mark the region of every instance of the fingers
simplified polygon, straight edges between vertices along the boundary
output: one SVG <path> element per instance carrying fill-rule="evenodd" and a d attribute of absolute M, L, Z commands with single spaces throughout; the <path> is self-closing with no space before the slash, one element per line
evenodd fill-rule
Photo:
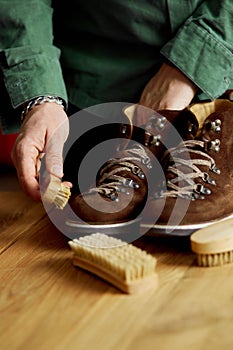
<path fill-rule="evenodd" d="M 38 176 L 37 167 L 38 162 L 37 161 L 39 154 L 38 150 L 33 146 L 30 141 L 24 140 L 19 134 L 19 138 L 16 141 L 15 145 L 12 152 L 12 159 L 14 164 L 17 171 L 18 179 L 21 186 L 25 193 L 34 199 L 34 200 L 39 201 L 41 197 L 40 196 L 40 190 L 38 180 Z"/>
<path fill-rule="evenodd" d="M 12 153 L 12 159 L 17 171 L 19 182 L 24 191 L 35 200 L 41 200 L 39 181 L 39 175 L 41 159 L 46 151 L 45 162 L 49 172 L 60 178 L 63 176 L 63 164 L 62 155 L 63 145 L 68 135 L 69 129 L 67 116 L 61 107 L 54 103 L 47 103 L 33 108 L 33 110 L 29 112 L 23 124 L 19 135 L 15 143 Z"/>
<path fill-rule="evenodd" d="M 72 183 L 68 181 L 66 181 L 62 182 L 63 185 L 71 189 L 73 186 L 73 184 Z"/>
<path fill-rule="evenodd" d="M 64 140 L 61 137 L 57 138 L 54 136 L 47 145 L 46 148 L 46 168 L 48 172 L 54 175 L 59 178 L 62 178 L 63 174 L 63 160 L 62 156 Z"/>
<path fill-rule="evenodd" d="M 68 135 L 69 131 L 69 129 L 68 120 L 66 120 L 52 133 L 48 132 L 46 143 L 46 168 L 48 172 L 56 176 L 56 177 L 60 178 L 64 175 L 63 172 L 63 147 Z"/>

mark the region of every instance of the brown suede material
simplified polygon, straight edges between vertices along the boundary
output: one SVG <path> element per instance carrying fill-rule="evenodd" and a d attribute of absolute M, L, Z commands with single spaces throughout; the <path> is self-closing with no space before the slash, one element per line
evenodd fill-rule
<path fill-rule="evenodd" d="M 69 204 L 78 217 L 87 222 L 92 223 L 101 223 L 103 224 L 123 222 L 137 217 L 141 212 L 147 200 L 148 188 L 147 178 L 152 170 L 140 161 L 130 162 L 139 167 L 146 178 L 142 179 L 131 172 L 125 172 L 121 170 L 121 159 L 127 157 L 131 157 L 130 151 L 134 146 L 130 148 L 118 152 L 115 159 L 119 159 L 119 165 L 115 165 L 107 171 L 115 169 L 119 166 L 119 170 L 118 175 L 128 178 L 136 182 L 140 188 L 127 188 L 128 194 L 117 191 L 118 201 L 112 200 L 98 193 L 90 191 L 79 195 L 72 195 Z M 161 142 L 158 146 L 149 144 L 144 148 L 148 157 L 153 165 L 155 157 L 159 159 L 164 150 L 168 146 L 175 146 L 179 143 L 181 138 L 179 132 L 182 136 L 196 131 L 197 127 L 197 122 L 194 115 L 188 111 L 174 111 L 164 110 L 159 113 L 166 117 L 169 122 L 161 129 L 156 126 L 151 125 L 151 127 L 145 131 L 144 128 L 133 127 L 132 139 L 138 142 L 143 146 L 152 133 L 153 136 L 161 135 Z M 97 174 L 97 186 L 101 185 L 98 180 Z M 111 182 L 111 180 L 106 180 L 105 183 Z M 121 185 L 119 187 L 124 188 Z"/>
<path fill-rule="evenodd" d="M 213 150 L 207 150 L 206 153 L 213 158 L 217 167 L 221 173 L 217 174 L 210 170 L 208 166 L 204 165 L 198 165 L 200 170 L 207 173 L 211 179 L 215 181 L 216 185 L 208 184 L 200 178 L 193 180 L 198 183 L 211 190 L 211 194 L 205 194 L 203 199 L 198 198 L 193 200 L 181 199 L 167 197 L 164 206 L 164 199 L 158 199 L 150 198 L 147 203 L 147 210 L 144 219 L 145 222 L 153 222 L 153 216 L 162 210 L 162 213 L 156 223 L 156 226 L 166 226 L 169 221 L 171 214 L 179 216 L 183 208 L 188 206 L 187 210 L 179 225 L 190 225 L 210 223 L 216 221 L 226 218 L 233 214 L 233 136 L 232 132 L 233 118 L 233 102 L 230 108 L 223 105 L 223 109 L 213 113 L 206 118 L 201 132 L 198 138 L 206 142 L 220 139 L 220 149 L 218 153 Z M 221 121 L 220 131 L 217 132 L 210 128 L 210 123 L 217 120 Z M 189 155 L 193 159 L 205 159 L 201 155 Z M 183 171 L 188 173 L 189 170 L 183 167 Z M 167 174 L 167 178 L 172 176 L 171 174 Z"/>
<path fill-rule="evenodd" d="M 98 193 L 92 193 L 90 192 L 81 194 L 78 196 L 71 196 L 70 205 L 76 214 L 83 220 L 88 222 L 103 223 L 103 221 L 107 223 L 112 223 L 131 219 L 139 214 L 143 208 L 147 197 L 147 175 L 150 169 L 138 162 L 134 162 L 143 172 L 146 179 L 142 179 L 132 172 L 124 171 L 118 171 L 116 175 L 133 180 L 134 182 L 138 184 L 139 188 L 127 188 L 128 195 L 119 191 L 116 192 L 118 201 L 112 200 Z M 117 155 L 121 158 L 129 156 L 127 150 L 119 152 Z M 109 170 L 117 169 L 117 165 L 113 165 Z M 98 181 L 98 174 L 97 177 L 97 188 L 99 184 Z"/>
<path fill-rule="evenodd" d="M 118 197 L 118 201 L 114 201 L 103 196 L 98 193 L 86 195 L 85 194 L 75 197 L 71 200 L 70 205 L 78 216 L 78 217 L 87 222 L 92 222 L 97 224 L 104 223 L 109 223 L 123 222 L 132 219 L 138 215 L 139 215 L 144 205 L 147 198 L 147 188 L 148 187 L 144 186 L 139 189 L 128 189 L 129 195 L 119 192 L 117 193 Z"/>

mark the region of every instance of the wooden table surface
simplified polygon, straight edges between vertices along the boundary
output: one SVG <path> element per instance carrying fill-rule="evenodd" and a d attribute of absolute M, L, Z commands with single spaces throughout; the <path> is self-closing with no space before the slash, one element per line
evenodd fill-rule
<path fill-rule="evenodd" d="M 214 268 L 200 268 L 196 266 L 195 256 L 190 250 L 186 239 L 166 237 L 143 237 L 134 243 L 157 257 L 157 269 L 159 276 L 159 286 L 157 290 L 151 290 L 138 295 L 126 295 L 94 276 L 77 268 L 72 265 L 72 253 L 68 245 L 68 239 L 59 232 L 49 220 L 42 205 L 29 199 L 17 188 L 0 188 L 0 194 L 0 350 L 24 349 L 29 350 L 92 350 L 126 350 L 185 349 L 192 350 L 233 349 L 233 264 Z"/>

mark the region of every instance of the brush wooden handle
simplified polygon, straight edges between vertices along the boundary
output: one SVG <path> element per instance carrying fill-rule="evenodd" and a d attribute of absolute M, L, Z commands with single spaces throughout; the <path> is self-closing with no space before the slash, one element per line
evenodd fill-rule
<path fill-rule="evenodd" d="M 192 234 L 190 238 L 191 242 L 191 247 L 192 251 L 198 254 L 216 254 L 225 252 L 233 250 L 233 217 L 232 219 L 224 220 L 215 224 L 212 224 L 207 227 L 200 229 L 193 234 Z"/>
<path fill-rule="evenodd" d="M 92 262 L 79 257 L 74 255 L 73 260 L 73 265 L 88 271 L 106 281 L 125 293 L 130 294 L 134 294 L 144 292 L 152 288 L 154 289 L 158 287 L 158 274 L 154 273 L 150 275 L 143 278 L 140 278 L 136 280 L 127 282 L 115 274 L 114 275 L 114 271 L 109 271 L 102 267 Z"/>
<path fill-rule="evenodd" d="M 153 288 L 157 288 L 158 284 L 158 276 L 156 272 L 156 265 L 157 261 L 155 257 L 143 250 L 125 242 L 117 238 L 100 233 L 93 233 L 68 242 L 73 252 L 73 263 L 74 265 L 90 272 L 108 282 L 124 292 L 130 294 L 141 292 Z"/>

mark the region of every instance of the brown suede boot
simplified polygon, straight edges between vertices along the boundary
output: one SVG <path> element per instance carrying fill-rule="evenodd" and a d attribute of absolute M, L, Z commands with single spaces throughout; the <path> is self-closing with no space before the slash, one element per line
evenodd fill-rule
<path fill-rule="evenodd" d="M 166 178 L 166 185 L 162 188 L 157 188 L 153 197 L 148 200 L 143 220 L 142 227 L 150 229 L 153 224 L 153 229 L 150 230 L 151 233 L 166 233 L 182 235 L 187 235 L 200 228 L 233 216 L 233 136 L 232 132 L 233 114 L 233 102 L 223 99 L 219 99 L 208 103 L 201 103 L 192 105 L 189 110 L 197 116 L 200 126 L 197 136 L 193 139 L 185 141 L 164 153 L 164 156 L 162 161 Z"/>
<path fill-rule="evenodd" d="M 91 224 L 93 229 L 99 230 L 105 225 L 117 225 L 120 223 L 127 225 L 132 221 L 139 216 L 143 209 L 147 200 L 148 190 L 148 180 L 150 173 L 154 171 L 155 163 L 159 160 L 165 149 L 177 145 L 185 135 L 195 134 L 197 130 L 197 122 L 195 116 L 188 111 L 174 111 L 164 110 L 157 113 L 147 108 L 148 118 L 148 122 L 145 126 L 139 127 L 133 126 L 132 140 L 128 144 L 126 149 L 119 151 L 115 157 L 102 166 L 97 175 L 96 186 L 92 187 L 86 192 L 76 195 L 72 195 L 69 204 L 73 211 L 76 215 L 76 219 L 68 220 L 67 224 L 73 227 L 84 229 L 82 220 L 88 224 Z M 140 108 L 143 108 L 145 113 L 145 107 L 139 106 L 136 113 L 140 113 Z"/>

